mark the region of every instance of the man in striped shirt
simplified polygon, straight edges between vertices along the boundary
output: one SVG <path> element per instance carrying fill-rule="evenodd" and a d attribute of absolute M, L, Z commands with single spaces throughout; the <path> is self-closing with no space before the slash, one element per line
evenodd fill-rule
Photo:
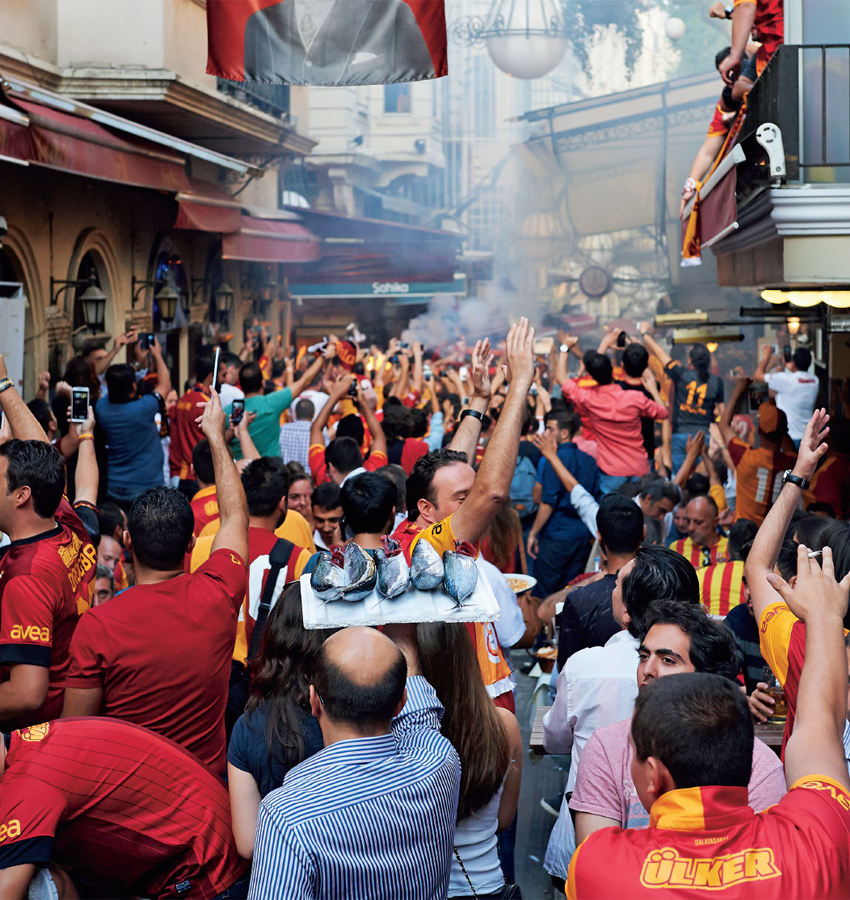
<path fill-rule="evenodd" d="M 332 636 L 323 645 L 310 688 L 311 709 L 320 724 L 325 748 L 290 771 L 282 787 L 270 793 L 260 806 L 249 900 L 329 898 L 352 900 L 430 900 L 447 897 L 460 776 L 458 753 L 439 732 L 443 709 L 432 687 L 419 674 L 413 626 L 385 626 L 383 634 L 369 628 L 351 627 Z"/>

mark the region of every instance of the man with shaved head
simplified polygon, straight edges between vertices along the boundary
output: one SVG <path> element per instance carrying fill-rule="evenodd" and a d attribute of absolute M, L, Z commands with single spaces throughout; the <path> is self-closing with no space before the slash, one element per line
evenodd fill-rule
<path fill-rule="evenodd" d="M 685 512 L 689 522 L 688 537 L 675 542 L 671 548 L 682 555 L 691 562 L 695 569 L 699 569 L 729 560 L 728 538 L 718 532 L 719 515 L 717 505 L 712 497 L 699 495 L 693 498 L 687 505 Z"/>
<path fill-rule="evenodd" d="M 310 703 L 323 735 L 324 749 L 291 770 L 282 787 L 266 796 L 260 807 L 249 900 L 269 897 L 298 899 L 335 897 L 398 900 L 429 900 L 447 897 L 460 776 L 460 761 L 453 747 L 439 732 L 443 709 L 432 687 L 419 673 L 414 626 L 385 626 L 383 634 L 371 628 L 350 627 L 325 640 L 312 672 Z"/>

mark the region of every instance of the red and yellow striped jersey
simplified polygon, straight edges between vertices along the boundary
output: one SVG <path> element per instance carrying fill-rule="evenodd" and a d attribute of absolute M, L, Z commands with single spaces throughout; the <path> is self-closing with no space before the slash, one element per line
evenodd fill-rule
<path fill-rule="evenodd" d="M 700 568 L 697 573 L 700 586 L 700 599 L 707 612 L 716 616 L 725 616 L 734 607 L 745 601 L 745 591 L 743 582 L 744 562 L 740 560 L 731 560 Z"/>
<path fill-rule="evenodd" d="M 719 541 L 710 547 L 700 547 L 690 538 L 683 538 L 671 545 L 671 549 L 688 559 L 697 570 L 709 566 L 728 561 L 728 538 L 720 536 Z"/>

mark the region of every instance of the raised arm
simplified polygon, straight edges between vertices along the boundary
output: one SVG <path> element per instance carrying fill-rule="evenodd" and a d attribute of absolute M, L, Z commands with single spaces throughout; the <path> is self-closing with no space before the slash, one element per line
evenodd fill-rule
<path fill-rule="evenodd" d="M 292 393 L 293 400 L 304 390 L 311 385 L 322 369 L 325 359 L 321 354 L 318 354 L 314 360 L 306 370 L 302 377 L 292 382 L 289 386 Z"/>
<path fill-rule="evenodd" d="M 508 334 L 505 353 L 508 369 L 507 373 L 509 388 L 501 413 L 469 495 L 451 519 L 456 540 L 478 541 L 483 535 L 500 507 L 509 497 L 510 484 L 518 457 L 519 443 L 528 392 L 534 376 L 534 368 L 532 351 L 534 331 L 523 316 L 518 324 L 512 326 Z"/>
<path fill-rule="evenodd" d="M 47 436 L 19 394 L 16 388 L 13 384 L 0 392 L 0 408 L 8 422 L 13 438 L 21 440 L 37 440 L 48 442 Z M 8 377 L 8 373 L 5 360 L 0 354 L 0 386 Z"/>
<path fill-rule="evenodd" d="M 785 750 L 785 766 L 786 782 L 789 788 L 802 778 L 820 776 L 832 779 L 850 793 L 850 781 L 842 740 L 847 712 L 848 672 L 843 623 L 848 606 L 848 590 L 850 586 L 850 573 L 838 584 L 835 579 L 831 547 L 823 548 L 823 569 L 809 556 L 805 547 L 798 546 L 797 581 L 793 590 L 778 576 L 772 576 L 773 588 L 779 592 L 793 613 L 806 623 L 805 658 L 800 679 L 794 728 Z"/>
<path fill-rule="evenodd" d="M 310 444 L 324 446 L 324 430 L 336 405 L 347 393 L 353 378 L 353 375 L 343 375 L 328 388 L 329 399 L 316 416 L 311 425 L 310 438 Z"/>
<path fill-rule="evenodd" d="M 747 377 L 737 378 L 728 402 L 718 423 L 722 435 L 724 440 L 727 445 L 736 436 L 731 424 L 739 398 L 743 394 L 748 390 L 752 380 Z"/>
<path fill-rule="evenodd" d="M 419 397 L 422 394 L 424 382 L 423 367 L 423 349 L 421 343 L 413 342 L 413 360 L 412 383 L 412 389 Z"/>
<path fill-rule="evenodd" d="M 242 418 L 233 431 L 238 440 L 242 454 L 242 459 L 236 463 L 237 469 L 241 472 L 251 460 L 260 458 L 260 454 L 250 435 L 249 429 L 257 414 L 255 412 L 243 411 Z"/>
<path fill-rule="evenodd" d="M 653 337 L 651 333 L 651 327 L 649 323 L 643 322 L 639 324 L 639 329 L 642 335 L 644 343 L 648 351 L 657 357 L 665 368 L 671 360 L 670 356 Z"/>
<path fill-rule="evenodd" d="M 99 486 L 99 474 L 95 451 L 93 431 L 95 426 L 95 418 L 93 408 L 89 406 L 86 420 L 81 426 L 81 432 L 79 436 L 79 447 L 77 463 L 75 473 L 75 500 L 88 502 L 96 506 Z"/>
<path fill-rule="evenodd" d="M 673 483 L 677 485 L 683 490 L 697 460 L 704 452 L 704 432 L 700 431 L 693 435 L 689 435 L 686 440 L 686 455 L 680 468 L 673 479 Z"/>
<path fill-rule="evenodd" d="M 760 622 L 764 612 L 771 603 L 777 602 L 780 598 L 773 586 L 773 571 L 783 539 L 800 498 L 801 487 L 788 482 L 783 486 L 778 498 L 769 511 L 757 533 L 746 562 L 745 572 L 756 622 Z M 827 426 L 829 417 L 824 409 L 815 411 L 807 426 L 801 442 L 793 474 L 805 480 L 811 480 L 819 460 L 827 451 L 827 446 L 824 442 L 829 430 Z"/>
<path fill-rule="evenodd" d="M 382 454 L 386 456 L 387 452 L 387 444 L 384 432 L 381 424 L 377 417 L 375 412 L 368 403 L 362 390 L 359 380 L 355 381 L 357 391 L 356 400 L 358 409 L 364 419 L 372 438 L 370 449 L 371 453 L 376 454 Z"/>
<path fill-rule="evenodd" d="M 552 466 L 558 478 L 570 494 L 570 499 L 574 508 L 592 535 L 597 533 L 596 517 L 599 505 L 595 498 L 583 487 L 566 467 L 557 455 L 557 443 L 554 437 L 547 431 L 535 436 L 533 442 Z M 532 529 L 536 537 L 542 527 L 542 523 L 538 528 L 536 519 Z"/>
<path fill-rule="evenodd" d="M 467 408 L 481 415 L 486 413 L 490 405 L 492 385 L 489 375 L 489 368 L 494 358 L 491 352 L 489 338 L 476 343 L 471 356 L 470 377 L 473 393 Z M 474 415 L 463 417 L 457 426 L 449 449 L 466 453 L 468 460 L 474 462 L 481 429 L 481 420 Z"/>
<path fill-rule="evenodd" d="M 137 331 L 134 329 L 117 336 L 114 341 L 114 347 L 103 357 L 94 364 L 95 371 L 98 376 L 102 375 L 111 364 L 114 358 L 123 347 L 138 340 Z"/>
<path fill-rule="evenodd" d="M 247 563 L 248 557 L 248 515 L 247 504 L 240 476 L 232 458 L 224 436 L 225 417 L 217 391 L 211 388 L 211 399 L 206 405 L 200 421 L 200 427 L 209 441 L 212 454 L 215 476 L 216 494 L 220 515 L 220 527 L 212 543 L 211 554 L 220 549 L 230 549 Z"/>
<path fill-rule="evenodd" d="M 155 336 L 150 349 L 151 354 L 155 362 L 157 379 L 156 387 L 155 389 L 163 399 L 166 398 L 172 387 L 170 374 L 162 356 L 162 348 Z"/>
<path fill-rule="evenodd" d="M 772 349 L 769 344 L 764 346 L 761 359 L 754 373 L 753 378 L 754 381 L 764 381 L 767 367 L 770 363 L 772 355 Z"/>

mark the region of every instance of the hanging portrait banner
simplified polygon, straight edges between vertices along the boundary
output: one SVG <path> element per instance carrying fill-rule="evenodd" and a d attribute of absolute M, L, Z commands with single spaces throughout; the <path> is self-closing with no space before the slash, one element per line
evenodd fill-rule
<path fill-rule="evenodd" d="M 209 50 L 207 73 L 236 81 L 299 85 L 356 85 L 385 84 L 433 79 L 447 75 L 447 44 L 444 0 L 206 0 Z"/>

